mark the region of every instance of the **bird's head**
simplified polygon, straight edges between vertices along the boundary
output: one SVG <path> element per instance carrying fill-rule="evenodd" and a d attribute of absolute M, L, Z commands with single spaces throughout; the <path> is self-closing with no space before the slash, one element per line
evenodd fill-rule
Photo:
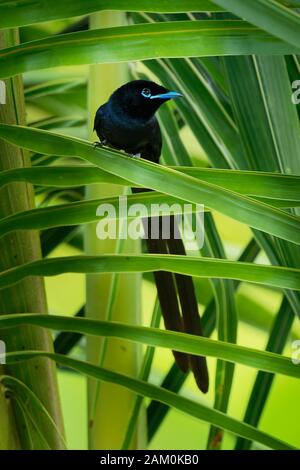
<path fill-rule="evenodd" d="M 125 84 L 115 91 L 111 97 L 111 99 L 115 104 L 117 102 L 126 113 L 134 117 L 151 118 L 161 105 L 165 102 L 171 99 L 182 96 L 179 92 L 168 90 L 162 86 L 155 83 L 155 82 L 144 80 L 135 80 Z"/>

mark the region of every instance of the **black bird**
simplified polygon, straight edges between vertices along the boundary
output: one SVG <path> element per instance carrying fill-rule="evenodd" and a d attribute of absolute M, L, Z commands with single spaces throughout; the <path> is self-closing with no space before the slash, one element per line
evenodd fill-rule
<path fill-rule="evenodd" d="M 110 97 L 108 101 L 97 109 L 94 124 L 94 128 L 100 140 L 98 145 L 102 145 L 125 151 L 129 155 L 138 156 L 155 163 L 159 163 L 162 144 L 162 139 L 159 124 L 155 116 L 156 112 L 161 105 L 170 99 L 182 96 L 180 93 L 168 90 L 162 86 L 151 81 L 141 80 L 136 80 L 125 84 L 116 90 Z M 187 276 L 165 272 L 154 272 L 157 290 L 165 325 L 167 329 L 201 335 L 202 331 L 197 301 L 192 278 Z M 198 387 L 206 394 L 209 384 L 206 358 L 186 354 L 174 351 L 173 353 L 178 366 L 186 373 L 191 366 Z M 163 254 L 177 254 L 186 255 L 182 240 L 171 237 L 166 241 L 161 235 L 159 239 L 146 238 L 148 253 Z M 170 234 L 174 233 L 174 217 L 170 217 L 171 227 Z M 147 191 L 147 189 L 133 188 L 133 192 L 140 192 Z M 145 220 L 144 224 L 151 224 L 151 220 Z M 180 300 L 181 310 L 178 303 L 177 292 Z M 148 234 L 152 233 L 149 228 Z"/>

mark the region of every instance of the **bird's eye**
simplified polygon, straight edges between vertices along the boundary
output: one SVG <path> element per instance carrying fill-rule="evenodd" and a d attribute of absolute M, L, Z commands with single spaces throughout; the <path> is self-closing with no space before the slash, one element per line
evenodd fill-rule
<path fill-rule="evenodd" d="M 151 92 L 150 89 L 146 88 L 144 88 L 141 93 L 142 95 L 143 96 L 147 98 L 149 98 L 151 96 Z"/>

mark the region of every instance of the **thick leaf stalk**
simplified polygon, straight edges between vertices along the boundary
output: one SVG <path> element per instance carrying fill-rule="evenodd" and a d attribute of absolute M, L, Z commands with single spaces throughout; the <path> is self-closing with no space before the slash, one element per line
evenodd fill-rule
<path fill-rule="evenodd" d="M 6 373 L 15 377 L 26 384 L 41 401 L 55 422 L 58 429 L 63 430 L 62 419 L 57 387 L 55 365 L 47 359 L 40 358 L 21 365 L 10 365 L 4 368 Z M 21 448 L 44 449 L 47 441 L 46 448 L 61 449 L 61 441 L 55 429 L 49 425 L 42 414 L 29 406 L 24 406 L 15 394 L 11 394 L 10 399 L 14 408 L 16 423 L 11 435 L 18 435 Z M 42 278 L 31 278 L 23 281 L 15 286 L 3 289 L 0 293 L 0 314 L 6 314 L 18 312 L 32 312 L 47 313 L 47 309 L 44 285 Z M 0 242 L 0 271 L 39 259 L 41 255 L 38 233 L 34 231 L 21 231 L 3 237 Z M 40 327 L 30 326 L 20 326 L 15 328 L 1 331 L 1 340 L 5 342 L 7 351 L 36 350 L 52 351 L 52 343 L 50 334 Z M 34 208 L 34 195 L 32 186 L 25 183 L 12 183 L 6 187 L 1 189 L 0 198 L 0 217 L 4 217 L 17 212 Z M 0 123 L 24 124 L 25 119 L 23 90 L 20 76 L 5 81 L 6 87 L 6 104 L 0 106 Z M 1 140 L 0 145 L 0 171 L 16 168 L 23 168 L 30 165 L 29 156 L 26 152 L 16 148 Z M 0 33 L 0 49 L 16 44 L 18 40 L 16 33 L 8 30 Z M 0 434 L 0 442 L 4 449 L 12 445 L 13 438 L 5 439 L 6 428 L 1 425 Z M 28 415 L 34 415 L 35 427 L 24 425 L 24 418 L 28 420 Z M 7 418 L 2 395 L 1 399 L 1 424 L 3 418 L 7 423 Z M 10 427 L 14 423 L 10 418 Z"/>

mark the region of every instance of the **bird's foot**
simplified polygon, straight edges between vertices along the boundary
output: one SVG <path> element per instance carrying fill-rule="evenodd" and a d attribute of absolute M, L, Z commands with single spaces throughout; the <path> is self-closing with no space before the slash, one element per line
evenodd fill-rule
<path fill-rule="evenodd" d="M 105 145 L 107 145 L 107 141 L 106 140 L 102 141 L 94 142 L 93 145 L 94 149 L 101 147 L 100 148 L 107 146 Z"/>
<path fill-rule="evenodd" d="M 94 142 L 93 145 L 94 150 L 95 149 L 99 147 L 100 147 L 104 146 L 100 143 L 102 142 Z"/>
<path fill-rule="evenodd" d="M 139 158 L 137 159 L 141 158 L 141 153 L 137 153 L 139 154 L 128 154 L 129 157 L 134 158 Z"/>

